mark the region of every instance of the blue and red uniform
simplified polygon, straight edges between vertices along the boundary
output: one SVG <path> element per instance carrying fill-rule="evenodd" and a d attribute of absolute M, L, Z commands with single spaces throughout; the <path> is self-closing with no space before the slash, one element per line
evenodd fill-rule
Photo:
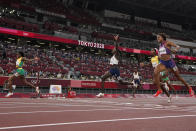
<path fill-rule="evenodd" d="M 174 60 L 172 58 L 172 54 L 171 50 L 166 47 L 165 44 L 166 43 L 161 43 L 159 49 L 159 56 L 164 55 L 162 54 L 171 55 L 171 59 L 166 61 L 162 60 L 160 60 L 160 64 L 161 62 L 164 66 L 165 65 L 166 68 L 175 69 L 176 71 L 177 67 Z"/>

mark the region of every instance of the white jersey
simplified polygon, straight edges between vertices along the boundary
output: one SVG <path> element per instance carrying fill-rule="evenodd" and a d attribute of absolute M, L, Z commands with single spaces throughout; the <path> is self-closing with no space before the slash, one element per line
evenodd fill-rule
<path fill-rule="evenodd" d="M 166 48 L 163 46 L 159 48 L 158 55 L 160 56 L 164 54 L 167 54 Z"/>
<path fill-rule="evenodd" d="M 139 73 L 137 72 L 136 74 L 134 71 L 133 75 L 134 79 L 139 79 Z"/>
<path fill-rule="evenodd" d="M 113 55 L 110 60 L 110 65 L 118 65 L 119 62 L 115 56 L 116 55 Z"/>

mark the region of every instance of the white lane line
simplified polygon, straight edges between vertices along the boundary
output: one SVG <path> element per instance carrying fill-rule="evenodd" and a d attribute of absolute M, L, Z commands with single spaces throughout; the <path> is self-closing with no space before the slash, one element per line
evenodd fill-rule
<path fill-rule="evenodd" d="M 20 106 L 10 107 L 12 106 L 8 107 L 0 107 L 0 109 L 6 109 L 19 108 L 37 108 L 44 107 L 42 108 L 47 107 L 52 107 L 57 108 L 57 107 L 50 105 L 52 106 Z"/>
<path fill-rule="evenodd" d="M 109 101 L 93 100 L 84 100 L 74 99 L 76 100 L 72 99 L 67 100 L 69 99 L 58 99 L 58 101 L 67 102 L 81 102 L 85 103 L 98 104 L 98 103 L 103 104 L 107 104 L 111 105 L 109 104 L 113 105 L 118 104 L 122 104 L 127 105 L 127 103 L 123 102 L 119 102 L 121 101 L 117 102 Z M 35 103 L 19 102 L 0 102 L 0 104 L 3 103 L 7 104 L 5 103 L 12 104 L 10 103 L 17 104 L 45 104 L 50 105 L 52 104 L 44 103 Z M 180 102 L 175 102 L 175 99 L 173 104 L 178 105 L 186 105 L 191 104 L 196 105 L 195 102 L 196 102 L 196 98 L 195 101 L 191 103 L 189 100 L 189 102 L 185 102 L 181 103 L 182 102 L 178 103 Z M 146 102 L 142 101 L 136 101 L 135 99 L 134 103 L 130 103 L 130 105 L 133 104 L 131 105 L 136 104 L 146 104 Z M 66 104 L 65 102 L 65 104 L 61 103 L 57 104 L 55 103 L 52 105 L 57 105 L 62 106 Z M 153 102 L 149 102 L 148 100 L 148 104 L 156 104 L 157 106 L 157 101 Z"/>
<path fill-rule="evenodd" d="M 115 105 L 110 106 L 102 105 L 79 105 L 65 104 L 67 103 L 63 104 L 57 104 L 41 103 L 28 103 L 18 102 L 18 104 L 24 104 L 28 105 L 28 104 L 32 105 L 30 104 L 35 105 L 43 105 L 43 107 L 46 105 L 50 106 L 59 107 L 59 106 L 62 107 L 92 107 L 107 108 L 112 108 L 114 109 L 119 108 L 119 106 L 113 106 Z M 133 109 L 134 111 L 134 109 L 138 110 L 136 109 L 143 110 L 155 110 L 155 111 L 159 110 L 163 110 L 163 111 L 165 110 L 170 111 L 181 112 L 181 110 L 180 109 L 176 109 L 170 108 L 163 106 L 165 108 L 149 107 L 143 107 L 140 105 L 139 107 L 127 106 L 124 105 L 124 107 L 120 107 L 122 109 Z M 10 112 L 12 114 L 28 114 L 27 112 L 23 113 L 24 112 Z M 9 113 L 9 112 L 6 113 L 0 113 L 0 115 L 10 114 Z M 36 113 L 40 113 L 39 110 L 38 112 L 34 112 Z M 135 103 L 134 106 L 136 106 Z M 28 113 L 31 114 L 31 112 Z M 131 103 L 130 105 L 132 105 Z"/>
<path fill-rule="evenodd" d="M 66 106 L 71 107 L 78 107 L 76 106 L 83 107 L 94 107 L 107 108 L 111 108 L 116 109 L 114 108 L 118 108 L 120 107 L 115 104 L 111 104 L 114 102 L 107 102 L 108 105 L 110 105 L 110 106 L 104 105 L 100 105 L 97 103 L 95 103 L 96 102 L 103 102 L 103 103 L 106 101 L 94 101 L 95 102 L 94 103 L 93 102 L 93 100 L 72 100 L 71 98 L 70 102 L 81 102 L 82 105 L 78 105 L 63 103 L 57 103 L 59 104 L 53 103 L 34 103 L 18 102 L 1 102 L 4 103 L 9 103 L 29 105 L 47 105 L 52 106 L 56 107 L 54 106 L 68 107 Z M 139 104 L 141 103 L 137 104 L 129 103 L 130 104 L 124 103 L 121 104 L 125 104 L 123 105 L 125 106 L 120 108 L 138 109 L 142 110 L 143 109 L 148 109 L 156 111 L 158 110 L 162 110 L 165 111 L 163 110 L 171 111 L 180 112 L 184 111 L 179 107 L 175 106 L 173 106 L 177 108 L 173 108 L 166 106 L 161 107 L 163 108 L 152 106 L 154 107 L 143 107 L 143 106 Z M 82 102 L 88 102 L 86 103 L 87 105 L 82 104 Z M 92 103 L 90 104 L 97 104 L 95 105 L 90 105 L 87 103 Z M 157 105 L 155 104 L 150 104 L 153 105 Z M 133 106 L 129 106 L 129 105 L 133 105 Z M 117 102 L 116 102 L 114 103 L 119 103 Z M 133 107 L 134 105 L 136 107 Z M 190 112 L 189 110 L 188 112 Z M 0 114 L 1 116 L 1 112 Z"/>
<path fill-rule="evenodd" d="M 128 104 L 126 103 L 122 102 L 110 101 L 105 101 L 101 100 L 103 101 L 99 100 L 71 100 L 74 102 L 80 102 L 89 103 L 93 103 L 98 104 L 96 103 L 105 104 Z M 62 101 L 64 100 L 62 99 L 58 99 Z M 131 103 L 130 103 L 129 104 L 133 104 Z"/>
<path fill-rule="evenodd" d="M 174 118 L 178 118 L 191 117 L 196 117 L 196 115 L 178 115 L 176 116 L 161 116 L 149 117 L 137 118 L 133 118 L 117 119 L 113 119 L 103 120 L 87 121 L 71 122 L 59 123 L 43 124 L 31 125 L 17 126 L 1 127 L 0 126 L 0 130 L 11 129 L 18 129 L 25 128 L 40 127 L 56 126 L 65 125 L 69 125 L 84 124 L 98 123 L 111 122 L 127 121 L 140 120 L 158 119 Z"/>
<path fill-rule="evenodd" d="M 101 101 L 95 100 L 72 100 L 75 102 L 80 102 L 93 103 L 100 103 L 113 104 L 119 103 L 120 102 L 110 101 L 103 101 L 99 100 Z M 60 99 L 58 100 L 62 100 L 64 99 Z"/>
<path fill-rule="evenodd" d="M 0 105 L 15 105 L 17 104 L 9 103 L 0 103 Z"/>
<path fill-rule="evenodd" d="M 114 105 L 134 105 L 130 106 L 126 106 L 123 108 L 133 108 L 134 110 L 134 107 L 133 106 L 140 106 L 138 108 L 138 109 L 142 109 L 140 108 L 145 109 L 160 110 L 177 111 L 175 112 L 179 111 L 180 112 L 184 110 L 177 109 L 178 107 L 179 106 L 171 105 L 167 106 L 161 105 L 155 103 L 151 104 L 150 103 L 146 104 L 142 104 L 142 106 L 139 102 L 138 105 L 136 102 L 135 104 L 131 103 L 115 102 L 109 101 L 103 101 L 99 100 L 101 101 L 97 100 L 98 101 L 94 100 L 73 100 L 73 102 L 80 102 L 89 103 L 93 104 L 91 103 L 95 103 L 98 104 L 96 103 L 105 104 L 110 104 L 114 106 Z"/>
<path fill-rule="evenodd" d="M 63 110 L 49 111 L 38 111 L 24 112 L 10 112 L 0 113 L 0 115 L 5 115 L 20 114 L 28 114 L 43 113 L 52 113 L 67 112 L 81 112 L 96 111 L 113 111 L 117 110 L 116 111 L 123 110 L 127 110 L 134 109 L 136 110 L 141 109 L 142 110 L 147 109 L 145 110 L 150 110 L 153 108 L 113 108 L 111 109 L 89 109 L 91 110 L 88 109 L 84 110 L 86 109 L 80 110 Z"/>
<path fill-rule="evenodd" d="M 121 102 L 107 101 L 103 101 L 99 100 L 101 101 L 95 100 L 71 100 L 69 101 L 76 102 L 85 103 L 98 104 L 109 104 L 114 106 L 119 105 L 133 105 L 133 103 L 127 102 Z M 64 99 L 57 99 L 60 101 L 64 101 Z"/>
<path fill-rule="evenodd" d="M 72 103 L 62 103 L 58 104 L 54 103 L 33 103 L 19 102 L 16 104 L 32 105 L 44 105 L 55 106 L 70 107 L 78 107 L 76 106 L 83 107 L 98 107 L 105 108 L 103 107 L 108 108 L 119 108 L 119 105 L 124 105 L 126 107 L 127 105 L 128 109 L 130 107 L 130 109 L 147 109 L 145 108 L 144 108 L 140 106 L 142 108 L 138 108 L 136 107 L 136 108 L 132 106 L 129 105 L 133 105 L 133 104 L 134 103 L 123 103 L 113 102 L 113 103 L 113 104 L 108 104 L 111 103 L 112 103 L 112 102 L 110 102 L 104 103 L 106 101 L 103 101 L 103 103 L 96 103 L 98 102 L 102 102 L 101 101 L 94 101 L 88 100 L 90 101 L 86 100 L 87 101 L 81 100 L 82 101 L 78 100 L 76 101 L 70 101 L 73 102 L 80 102 L 81 105 L 75 104 L 77 105 L 73 105 L 76 103 L 70 104 Z M 108 105 L 98 105 L 100 104 L 106 104 Z M 146 108 L 149 109 L 155 109 L 153 108 Z M 95 105 L 89 105 L 91 104 L 97 104 Z M 135 103 L 134 106 L 136 106 L 136 105 Z M 82 103 L 83 101 L 84 103 L 84 104 Z M 115 104 L 115 103 L 119 103 L 117 104 Z M 9 101 L 8 103 L 10 103 Z"/>
<path fill-rule="evenodd" d="M 104 104 L 119 105 L 117 104 L 121 105 L 120 104 L 124 105 L 128 105 L 127 103 L 131 104 L 129 105 L 134 104 L 145 104 L 147 103 L 143 100 L 140 101 L 139 99 L 139 101 L 135 100 L 134 99 L 134 103 L 119 101 L 111 101 L 107 100 L 109 101 L 105 100 L 107 101 L 101 100 L 84 100 L 76 99 L 72 99 L 69 101 L 76 102 L 91 103 L 91 104 L 93 103 L 97 104 L 96 103 Z M 194 103 L 189 102 L 183 103 L 176 102 L 175 98 L 173 98 L 173 102 L 175 102 L 174 104 L 180 105 L 182 104 L 186 105 L 188 104 L 192 104 L 196 105 L 195 103 L 196 101 L 192 102 Z M 148 104 L 158 105 L 157 102 L 157 101 L 151 102 L 148 101 Z M 65 99 L 59 99 L 57 100 L 64 101 L 65 101 Z M 159 101 L 162 100 L 167 100 L 165 99 L 160 99 Z M 155 99 L 154 97 L 153 99 Z"/>
<path fill-rule="evenodd" d="M 117 108 L 113 108 L 107 109 L 108 108 L 100 109 L 86 109 L 70 110 L 71 109 L 64 110 L 48 111 L 44 110 L 40 111 L 36 111 L 22 112 L 6 112 L 0 113 L 0 115 L 7 115 L 22 114 L 29 114 L 44 113 L 54 113 L 69 112 L 86 112 L 90 111 L 88 112 L 93 111 L 113 111 L 128 110 L 152 110 L 157 111 L 155 110 L 160 111 L 170 111 L 181 112 L 186 110 L 182 110 L 180 109 L 176 111 L 176 109 L 166 109 L 150 108 L 146 108 L 130 107 L 123 107 L 119 108 L 115 107 Z M 187 111 L 189 111 L 188 109 Z"/>
<path fill-rule="evenodd" d="M 77 104 L 76 105 L 72 104 L 63 103 L 59 104 L 53 103 L 32 103 L 18 102 L 17 104 L 32 105 L 46 105 L 57 106 L 68 107 L 66 106 L 71 107 L 69 106 L 76 107 L 78 106 L 83 107 L 105 107 L 116 108 L 116 106 L 112 106 L 102 105 L 91 105 L 87 104 L 85 105 L 81 103 L 81 105 Z"/>
<path fill-rule="evenodd" d="M 70 107 L 87 107 L 85 106 L 89 107 L 93 106 L 91 107 L 112 107 L 116 108 L 113 106 L 101 106 L 87 105 L 66 105 L 62 106 L 50 105 L 36 106 L 37 105 L 33 106 L 16 106 L 4 107 L 0 107 L 0 109 L 5 109 L 18 108 L 35 108 L 42 107 L 40 108 L 44 107 L 42 108 L 48 107 L 57 108 Z"/>
<path fill-rule="evenodd" d="M 123 109 L 119 108 L 121 109 L 95 109 L 87 110 L 89 109 L 85 110 L 64 110 L 50 111 L 39 111 L 25 112 L 12 112 L 0 113 L 0 115 L 4 115 L 19 114 L 27 114 L 42 113 L 52 113 L 67 112 L 81 112 L 96 111 L 109 111 L 114 110 L 112 111 L 117 110 L 129 110 L 127 109 Z"/>

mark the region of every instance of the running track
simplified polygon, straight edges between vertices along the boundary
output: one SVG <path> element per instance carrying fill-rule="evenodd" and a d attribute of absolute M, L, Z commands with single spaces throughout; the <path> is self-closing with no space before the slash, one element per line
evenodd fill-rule
<path fill-rule="evenodd" d="M 88 99 L 84 98 L 66 99 L 62 98 L 58 99 L 26 99 L 20 98 L 0 99 L 0 130 L 23 131 L 91 131 L 196 131 L 196 98 L 190 98 L 186 97 L 174 98 L 172 103 L 168 104 L 167 102 L 167 98 L 163 97 L 161 98 L 138 98 L 134 99 L 128 98 L 94 98 Z"/>

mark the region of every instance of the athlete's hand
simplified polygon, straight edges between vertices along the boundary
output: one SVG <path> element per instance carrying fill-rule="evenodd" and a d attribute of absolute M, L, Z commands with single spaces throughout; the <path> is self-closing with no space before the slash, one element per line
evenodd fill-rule
<path fill-rule="evenodd" d="M 177 52 L 177 50 L 171 50 L 173 54 L 176 54 Z"/>
<path fill-rule="evenodd" d="M 115 35 L 114 38 L 115 41 L 118 41 L 119 37 L 119 35 Z"/>

